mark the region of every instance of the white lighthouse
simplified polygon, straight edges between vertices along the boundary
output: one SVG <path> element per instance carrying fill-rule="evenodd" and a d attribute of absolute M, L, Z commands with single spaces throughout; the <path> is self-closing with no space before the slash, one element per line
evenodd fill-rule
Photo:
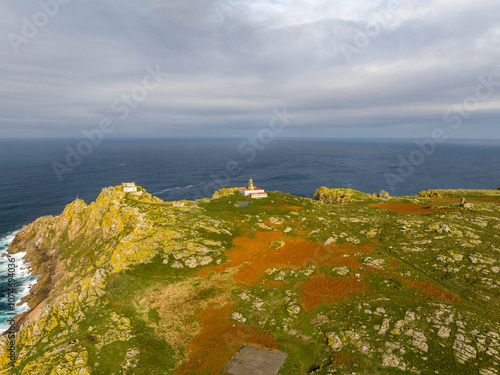
<path fill-rule="evenodd" d="M 267 193 L 262 189 L 254 186 L 252 178 L 250 178 L 249 182 L 247 187 L 240 187 L 239 190 L 240 193 L 245 196 L 249 196 L 252 198 L 265 198 L 267 197 Z"/>

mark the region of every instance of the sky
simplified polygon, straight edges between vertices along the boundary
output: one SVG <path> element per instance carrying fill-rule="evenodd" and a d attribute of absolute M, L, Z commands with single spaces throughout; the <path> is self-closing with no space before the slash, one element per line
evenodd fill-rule
<path fill-rule="evenodd" d="M 4 0 L 0 4 L 0 138 L 79 137 L 100 131 L 108 137 L 241 137 L 271 134 L 282 137 L 428 138 L 443 133 L 452 138 L 500 138 L 500 2 L 496 0 L 314 0 L 140 0 Z"/>

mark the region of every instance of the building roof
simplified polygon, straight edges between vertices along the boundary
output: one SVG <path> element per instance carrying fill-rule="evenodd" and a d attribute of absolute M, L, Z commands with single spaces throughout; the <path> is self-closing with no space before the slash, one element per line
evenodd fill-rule
<path fill-rule="evenodd" d="M 265 190 L 258 187 L 254 187 L 254 189 L 252 190 L 248 190 L 250 191 L 263 191 Z M 241 187 L 239 189 L 243 190 L 247 190 L 249 189 L 246 187 Z"/>

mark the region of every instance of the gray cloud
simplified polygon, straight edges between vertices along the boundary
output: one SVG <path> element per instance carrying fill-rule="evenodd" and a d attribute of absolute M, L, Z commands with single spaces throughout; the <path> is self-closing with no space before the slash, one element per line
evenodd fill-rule
<path fill-rule="evenodd" d="M 284 136 L 332 136 L 427 137 L 435 127 L 450 127 L 443 115 L 475 94 L 479 83 L 493 73 L 493 91 L 463 118 L 463 125 L 450 136 L 499 138 L 496 122 L 500 111 L 500 20 L 500 4 L 496 0 L 418 1 L 309 1 L 182 0 L 111 1 L 42 0 L 38 2 L 8 0 L 0 4 L 2 19 L 0 29 L 0 134 L 4 137 L 33 136 L 79 136 L 82 129 L 95 128 L 103 117 L 111 117 L 118 127 L 112 136 L 225 136 L 244 136 L 268 124 L 273 108 L 285 105 L 297 116 Z M 158 66 L 165 73 L 161 82 L 121 120 L 113 111 L 112 104 L 141 85 L 148 68 Z M 55 12 L 47 16 L 47 26 L 39 27 L 34 35 L 26 35 L 26 19 L 34 23 L 43 21 L 44 8 Z M 18 52 L 12 45 L 13 37 L 18 43 Z"/>

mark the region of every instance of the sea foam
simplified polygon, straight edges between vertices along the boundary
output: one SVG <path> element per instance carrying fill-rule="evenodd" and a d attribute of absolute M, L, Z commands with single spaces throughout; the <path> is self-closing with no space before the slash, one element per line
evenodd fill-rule
<path fill-rule="evenodd" d="M 11 255 L 7 254 L 7 248 L 14 239 L 16 235 L 19 231 L 13 231 L 0 239 L 0 279 L 2 280 L 0 283 L 0 332 L 3 332 L 9 328 L 9 324 L 8 319 L 16 315 L 29 310 L 28 304 L 20 304 L 22 298 L 29 294 L 31 287 L 37 282 L 37 276 L 31 276 L 31 266 L 24 258 L 26 254 L 24 252 Z M 8 281 L 8 264 L 12 262 L 16 266 L 14 275 L 15 287 L 15 309 L 12 311 L 9 310 L 8 294 L 9 290 Z M 9 260 L 14 258 L 14 263 Z"/>

